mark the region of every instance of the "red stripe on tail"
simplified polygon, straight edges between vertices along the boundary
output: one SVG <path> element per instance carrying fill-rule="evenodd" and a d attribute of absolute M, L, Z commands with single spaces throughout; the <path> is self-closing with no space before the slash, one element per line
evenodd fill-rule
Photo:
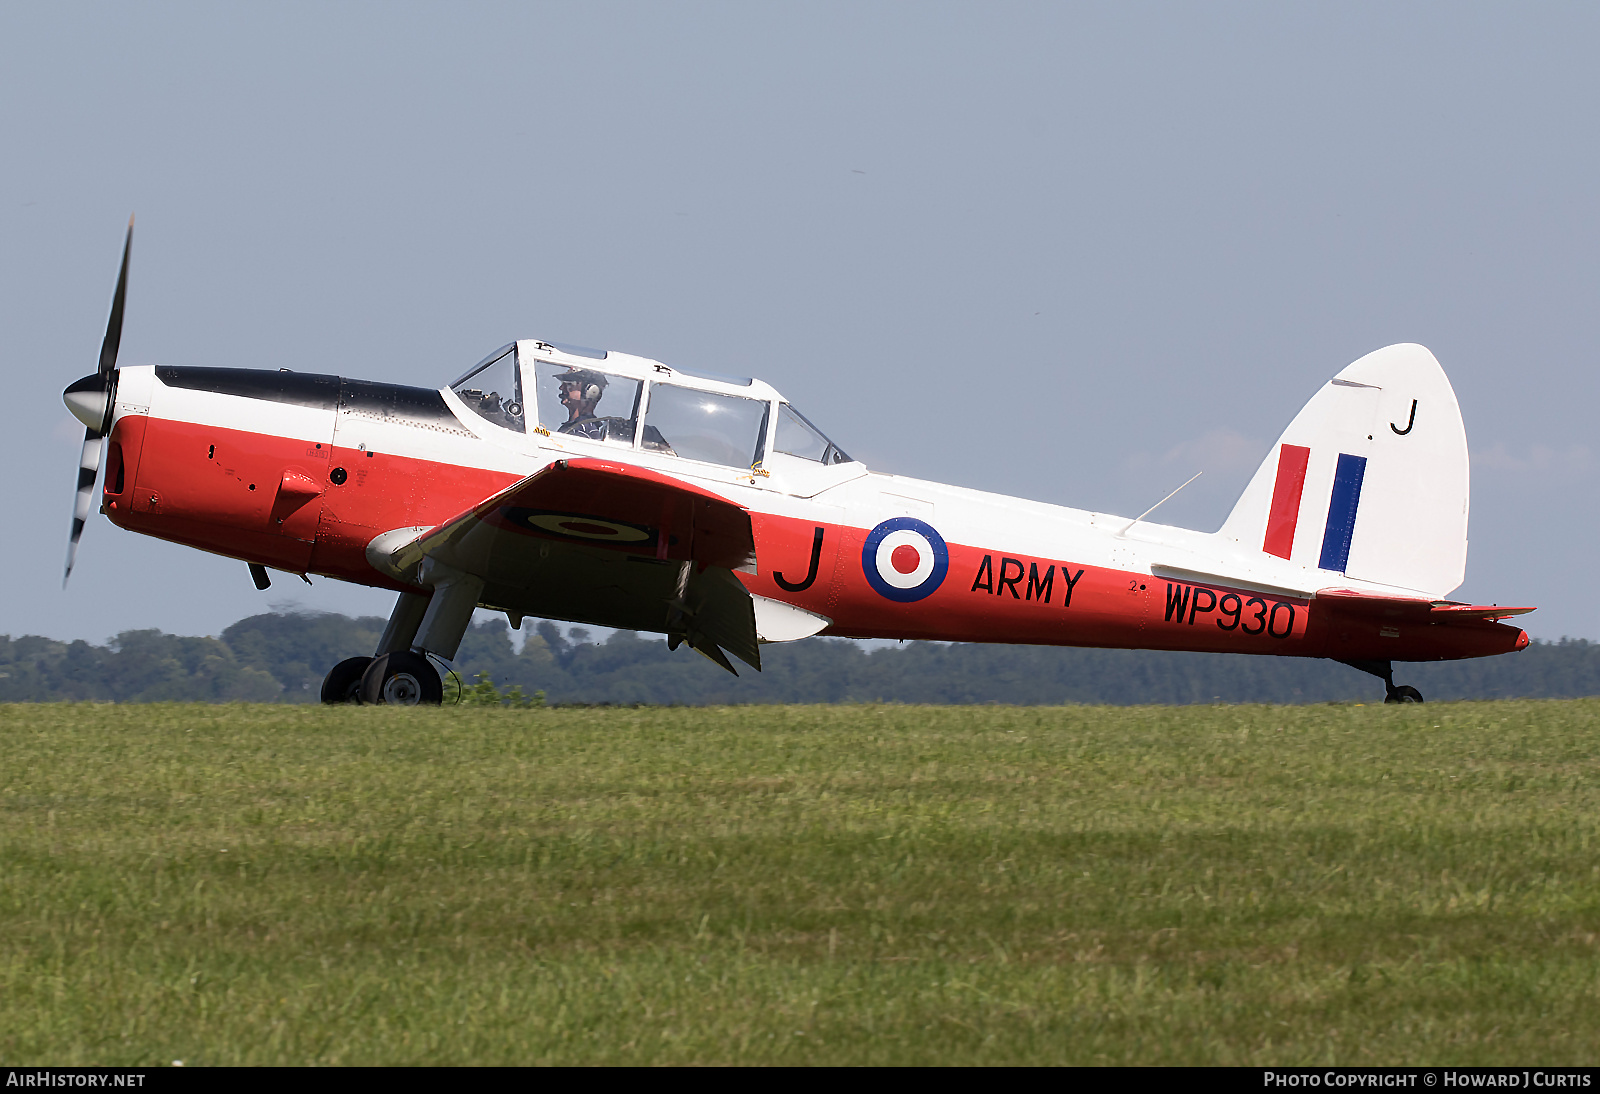
<path fill-rule="evenodd" d="M 1310 452 L 1307 447 L 1284 444 L 1280 447 L 1279 463 L 1263 546 L 1263 552 L 1287 559 L 1291 556 Z"/>

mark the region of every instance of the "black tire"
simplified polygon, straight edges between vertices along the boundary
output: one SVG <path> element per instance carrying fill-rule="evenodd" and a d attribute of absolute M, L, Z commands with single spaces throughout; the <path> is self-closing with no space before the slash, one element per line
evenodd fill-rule
<path fill-rule="evenodd" d="M 409 651 L 397 651 L 374 659 L 362 677 L 360 691 L 363 702 L 377 705 L 440 705 L 442 701 L 442 683 L 437 672 L 425 657 Z"/>
<path fill-rule="evenodd" d="M 1397 687 L 1386 696 L 1385 703 L 1424 703 L 1423 695 L 1415 688 L 1409 685 L 1403 685 Z"/>
<path fill-rule="evenodd" d="M 321 702 L 329 705 L 358 704 L 362 702 L 360 691 L 363 675 L 374 659 L 370 657 L 351 657 L 336 664 L 326 676 L 321 686 Z"/>

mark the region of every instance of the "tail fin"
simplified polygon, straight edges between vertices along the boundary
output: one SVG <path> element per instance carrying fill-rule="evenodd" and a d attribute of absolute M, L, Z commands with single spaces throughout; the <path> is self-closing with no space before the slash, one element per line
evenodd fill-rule
<path fill-rule="evenodd" d="M 1323 574 L 1313 580 L 1331 581 L 1336 574 L 1442 597 L 1463 582 L 1466 559 L 1469 473 L 1465 433 L 1454 391 L 1435 357 L 1421 345 L 1401 344 L 1375 351 L 1345 368 L 1306 404 L 1268 454 L 1218 534 L 1237 542 L 1242 550 L 1275 555 Z"/>

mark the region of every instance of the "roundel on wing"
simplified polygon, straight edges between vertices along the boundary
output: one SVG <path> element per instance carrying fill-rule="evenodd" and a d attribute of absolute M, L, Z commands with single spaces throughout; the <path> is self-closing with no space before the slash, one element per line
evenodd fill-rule
<path fill-rule="evenodd" d="M 881 596 L 900 603 L 914 602 L 929 596 L 940 587 L 948 571 L 949 557 L 945 541 L 931 525 L 911 517 L 896 517 L 878 524 L 867 536 L 862 553 L 862 568 L 869 585 Z"/>
<path fill-rule="evenodd" d="M 654 538 L 654 532 L 647 527 L 595 516 L 522 508 L 507 508 L 504 515 L 509 521 L 534 531 L 572 539 L 623 544 L 639 544 Z"/>

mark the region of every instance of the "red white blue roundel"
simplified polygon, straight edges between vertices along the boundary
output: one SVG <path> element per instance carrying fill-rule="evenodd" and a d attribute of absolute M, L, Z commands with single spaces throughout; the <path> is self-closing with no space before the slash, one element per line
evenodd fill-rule
<path fill-rule="evenodd" d="M 655 539 L 655 531 L 644 526 L 616 520 L 580 514 L 516 507 L 508 507 L 502 511 L 507 521 L 534 531 L 572 539 L 635 545 Z"/>
<path fill-rule="evenodd" d="M 867 537 L 862 551 L 862 568 L 869 584 L 880 596 L 902 603 L 914 602 L 929 596 L 940 587 L 948 571 L 949 557 L 945 541 L 931 525 L 910 517 L 896 517 L 878 524 Z"/>

